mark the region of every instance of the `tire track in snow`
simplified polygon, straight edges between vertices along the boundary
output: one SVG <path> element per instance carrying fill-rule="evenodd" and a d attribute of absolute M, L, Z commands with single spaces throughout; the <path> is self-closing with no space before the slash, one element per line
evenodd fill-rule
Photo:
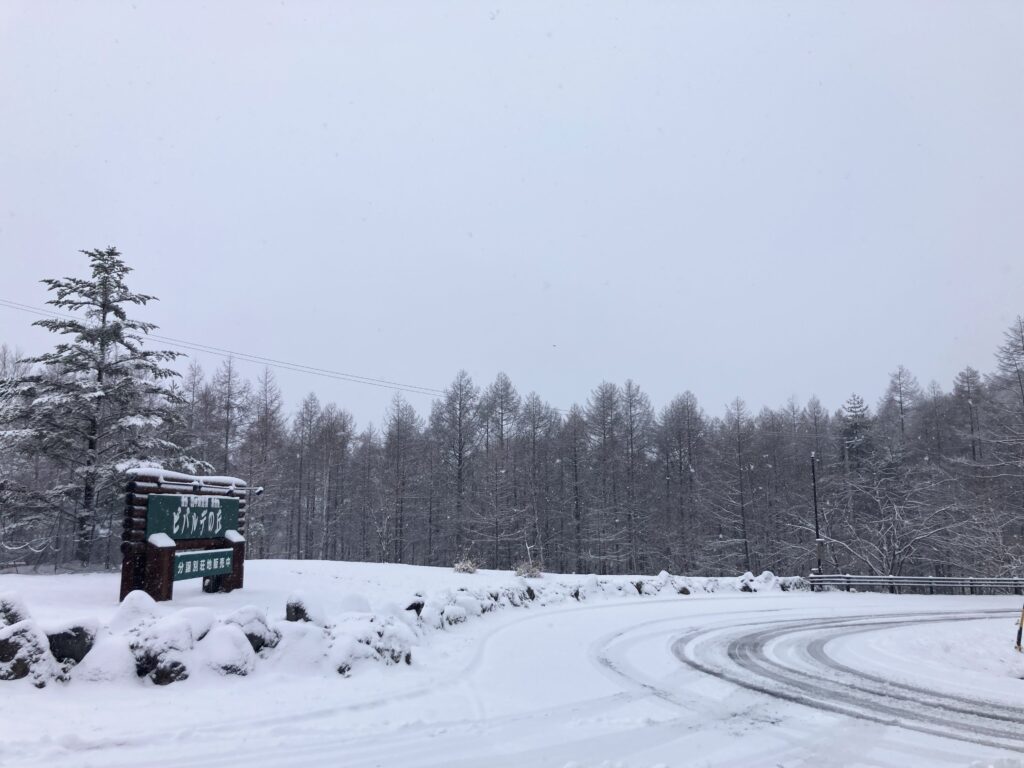
<path fill-rule="evenodd" d="M 355 765 L 358 758 L 388 756 L 382 764 L 402 764 L 401 760 L 416 757 L 436 732 L 455 734 L 472 726 L 479 730 L 503 731 L 505 724 L 550 723 L 554 720 L 596 715 L 638 698 L 636 694 L 627 692 L 551 707 L 544 707 L 517 715 L 486 718 L 476 705 L 477 717 L 471 720 L 439 721 L 401 725 L 399 729 L 385 732 L 332 734 L 317 730 L 315 743 L 277 743 L 269 733 L 276 729 L 323 720 L 349 712 L 377 708 L 464 687 L 466 678 L 483 664 L 490 643 L 505 632 L 513 631 L 532 621 L 556 619 L 558 614 L 625 609 L 663 604 L 679 604 L 678 598 L 651 598 L 623 604 L 614 602 L 539 609 L 526 615 L 520 615 L 486 633 L 475 647 L 472 657 L 453 674 L 404 692 L 300 712 L 248 721 L 247 727 L 261 730 L 260 738 L 247 740 L 230 750 L 213 754 L 206 752 L 199 758 L 189 750 L 181 748 L 182 739 L 193 740 L 198 736 L 215 738 L 223 734 L 225 723 L 216 722 L 178 733 L 172 749 L 156 760 L 148 755 L 145 764 L 150 768 L 191 768 L 198 760 L 211 768 L 230 768 L 234 766 L 287 765 L 296 760 L 305 765 L 317 764 L 316 758 L 326 759 L 330 755 L 343 757 L 346 765 Z M 121 745 L 122 750 L 132 746 L 152 748 L 153 736 L 141 736 Z M 138 765 L 138 761 L 117 755 L 107 766 Z M 382 750 L 381 740 L 388 740 L 388 750 Z M 736 598 L 704 598 L 710 600 Z M 515 740 L 514 732 L 507 738 Z"/>
<path fill-rule="evenodd" d="M 912 685 L 896 684 L 836 662 L 824 650 L 829 641 L 846 635 L 925 622 L 970 621 L 1011 615 L 1007 610 L 948 613 L 877 614 L 829 620 L 803 620 L 779 622 L 784 625 L 751 630 L 749 623 L 744 626 L 691 631 L 675 642 L 672 650 L 678 659 L 696 670 L 763 694 L 824 711 L 1003 750 L 1024 751 L 1024 719 L 1005 713 L 999 703 L 963 697 Z M 787 664 L 773 656 L 774 645 L 783 638 L 819 666 L 809 670 Z"/>

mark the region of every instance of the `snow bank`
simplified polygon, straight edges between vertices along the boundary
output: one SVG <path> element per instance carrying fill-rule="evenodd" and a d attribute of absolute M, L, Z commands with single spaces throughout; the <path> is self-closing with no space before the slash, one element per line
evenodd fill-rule
<path fill-rule="evenodd" d="M 231 595 L 206 596 L 201 605 L 182 605 L 183 601 L 157 603 L 141 591 L 132 592 L 104 621 L 93 616 L 73 623 L 63 619 L 45 625 L 47 632 L 31 620 L 25 602 L 11 592 L 0 595 L 0 679 L 29 679 L 39 687 L 52 680 L 72 683 L 136 680 L 139 685 L 164 685 L 204 676 L 246 676 L 255 674 L 313 675 L 338 674 L 347 678 L 365 664 L 412 665 L 416 647 L 431 636 L 505 608 L 531 608 L 596 600 L 670 598 L 685 599 L 690 594 L 776 592 L 804 588 L 802 578 L 778 578 L 768 572 L 755 576 L 708 578 L 675 576 L 663 571 L 656 576 L 545 575 L 528 579 L 505 572 L 457 573 L 446 569 L 363 564 L 253 561 L 247 571 L 287 569 L 302 588 L 275 580 L 273 589 L 242 590 Z M 80 584 L 87 576 L 37 577 L 37 581 L 22 581 L 31 587 L 45 578 L 62 590 Z M 376 569 L 361 591 L 342 575 L 347 570 Z M 232 604 L 236 597 L 264 597 L 277 605 Z"/>

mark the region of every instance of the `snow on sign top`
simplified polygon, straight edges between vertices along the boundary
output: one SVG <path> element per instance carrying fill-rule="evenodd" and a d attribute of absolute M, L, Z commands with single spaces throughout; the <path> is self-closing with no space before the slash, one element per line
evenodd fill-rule
<path fill-rule="evenodd" d="M 147 537 L 157 533 L 165 533 L 175 540 L 223 538 L 228 530 L 237 530 L 239 515 L 239 499 L 230 497 L 217 496 L 153 494 L 148 497 L 146 529 Z"/>
<path fill-rule="evenodd" d="M 145 476 L 154 476 L 159 477 L 161 482 L 168 482 L 194 484 L 198 483 L 202 484 L 231 486 L 245 489 L 249 485 L 242 479 L 230 476 L 197 476 L 163 469 L 159 467 L 134 467 L 125 470 L 126 475 L 133 477 L 140 475 Z"/>
<path fill-rule="evenodd" d="M 159 532 L 153 534 L 148 537 L 148 542 L 154 546 L 161 548 L 171 548 L 175 547 L 175 542 L 165 533 Z"/>

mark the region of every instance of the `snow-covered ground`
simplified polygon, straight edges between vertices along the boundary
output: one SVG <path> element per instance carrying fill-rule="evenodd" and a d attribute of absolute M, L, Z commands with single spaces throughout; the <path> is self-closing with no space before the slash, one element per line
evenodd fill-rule
<path fill-rule="evenodd" d="M 197 581 L 178 582 L 173 603 L 117 605 L 117 575 L 0 575 L 0 593 L 16 594 L 36 622 L 47 632 L 76 620 L 97 626 L 102 640 L 65 681 L 36 688 L 27 680 L 0 683 L 0 766 L 530 766 L 934 766 L 1024 766 L 1024 658 L 1011 649 L 1021 598 L 782 592 L 770 578 L 755 583 L 756 593 L 739 592 L 737 579 L 708 581 L 649 576 L 638 592 L 633 580 L 553 575 L 525 581 L 507 573 L 456 574 L 449 570 L 373 564 L 253 561 L 246 563 L 246 589 L 227 595 L 204 595 Z M 128 642 L 148 634 L 177 639 L 189 678 L 161 687 L 136 676 Z M 262 615 L 281 640 L 252 659 L 226 619 Z M 285 602 L 299 594 L 319 623 L 284 622 Z M 379 663 L 382 633 L 393 647 L 409 648 L 412 663 Z M 249 660 L 248 676 L 219 674 L 215 661 L 241 654 Z M 416 600 L 424 602 L 421 619 L 405 608 Z M 354 661 L 344 676 L 336 672 L 340 660 Z"/>

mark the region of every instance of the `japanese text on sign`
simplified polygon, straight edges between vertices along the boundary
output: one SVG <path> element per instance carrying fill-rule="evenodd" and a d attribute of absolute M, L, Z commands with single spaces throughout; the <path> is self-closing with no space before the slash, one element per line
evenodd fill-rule
<path fill-rule="evenodd" d="M 233 566 L 232 550 L 227 549 L 175 553 L 174 564 L 173 576 L 174 580 L 180 580 L 200 577 L 221 575 L 231 573 Z"/>

